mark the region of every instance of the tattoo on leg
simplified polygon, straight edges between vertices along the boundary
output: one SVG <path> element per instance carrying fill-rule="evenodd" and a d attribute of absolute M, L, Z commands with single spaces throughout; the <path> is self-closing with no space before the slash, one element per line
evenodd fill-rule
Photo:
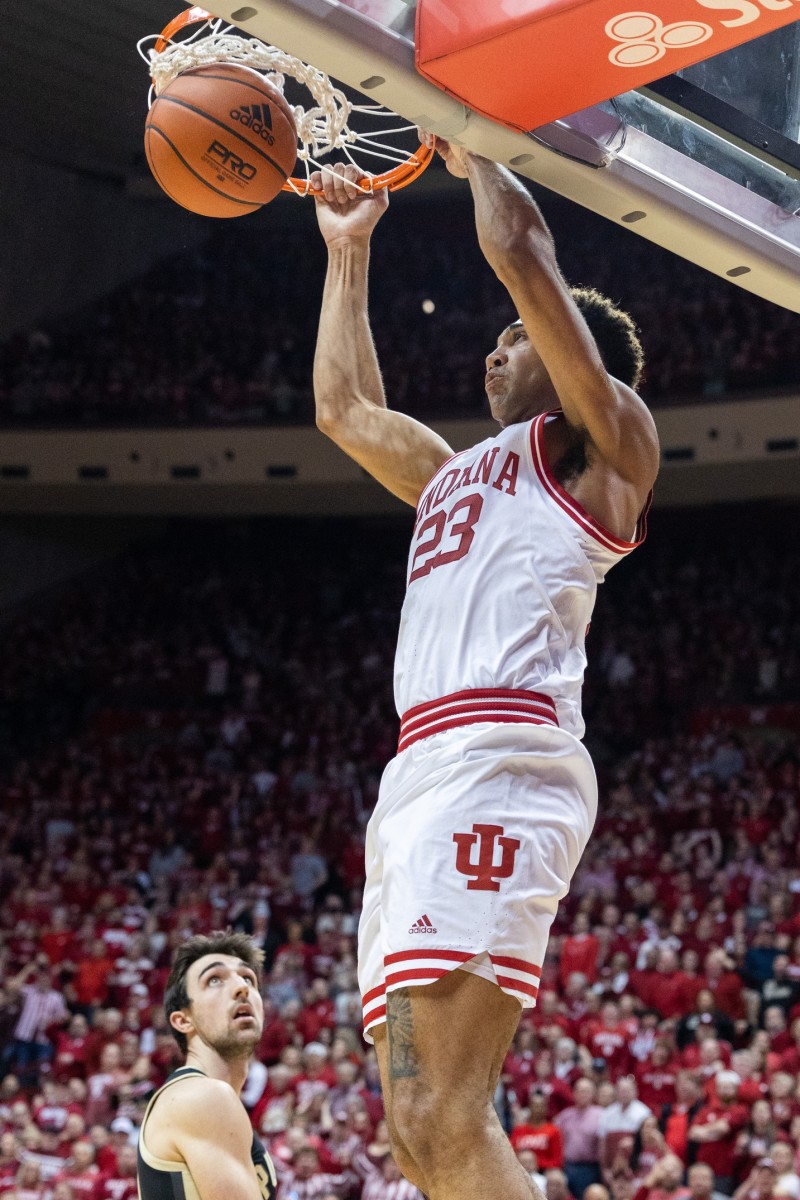
<path fill-rule="evenodd" d="M 389 1071 L 390 1079 L 414 1077 L 418 1074 L 418 1062 L 414 1042 L 414 1032 L 411 1002 L 407 988 L 387 992 L 387 1026 L 389 1057 Z"/>

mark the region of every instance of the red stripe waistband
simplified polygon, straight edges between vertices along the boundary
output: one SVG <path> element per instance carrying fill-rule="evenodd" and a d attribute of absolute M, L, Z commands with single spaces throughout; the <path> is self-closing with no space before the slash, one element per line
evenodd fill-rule
<path fill-rule="evenodd" d="M 549 696 L 526 690 L 480 689 L 460 691 L 413 707 L 402 716 L 398 748 L 398 752 L 433 734 L 478 722 L 505 723 L 519 723 L 558 726 L 555 703 Z"/>

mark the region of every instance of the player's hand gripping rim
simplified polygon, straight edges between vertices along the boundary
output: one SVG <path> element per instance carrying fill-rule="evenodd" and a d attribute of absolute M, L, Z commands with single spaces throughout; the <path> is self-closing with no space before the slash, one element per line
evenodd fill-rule
<path fill-rule="evenodd" d="M 364 172 L 351 164 L 338 164 L 331 169 L 312 173 L 310 183 L 314 193 L 318 220 L 322 234 L 329 246 L 339 242 L 368 239 L 389 202 L 388 189 L 373 191 L 364 189 Z"/>

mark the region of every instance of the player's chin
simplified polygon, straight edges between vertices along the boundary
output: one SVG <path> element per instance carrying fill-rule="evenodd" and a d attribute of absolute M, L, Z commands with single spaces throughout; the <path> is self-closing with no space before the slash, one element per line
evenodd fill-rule
<path fill-rule="evenodd" d="M 256 1021 L 233 1027 L 221 1041 L 216 1048 L 223 1054 L 231 1052 L 239 1054 L 245 1051 L 252 1051 L 257 1046 L 261 1036 L 262 1028 Z"/>
<path fill-rule="evenodd" d="M 487 396 L 490 414 L 492 418 L 502 426 L 506 424 L 504 413 L 505 407 L 500 396 L 491 393 L 487 391 Z"/>
<path fill-rule="evenodd" d="M 234 1035 L 242 1042 L 252 1042 L 256 1045 L 261 1036 L 262 1026 L 259 1022 L 252 1020 L 253 1021 L 243 1022 L 233 1030 Z"/>

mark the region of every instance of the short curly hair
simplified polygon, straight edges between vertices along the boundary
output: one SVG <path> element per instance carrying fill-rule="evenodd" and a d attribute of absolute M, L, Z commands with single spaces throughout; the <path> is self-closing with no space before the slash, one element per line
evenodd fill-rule
<path fill-rule="evenodd" d="M 604 365 L 609 374 L 632 388 L 637 389 L 642 379 L 644 367 L 644 353 L 637 328 L 631 317 L 619 308 L 608 298 L 594 288 L 575 287 L 570 289 L 570 293 L 586 322 L 594 338 Z"/>
<path fill-rule="evenodd" d="M 191 1007 L 191 1000 L 186 987 L 187 973 L 192 964 L 207 955 L 214 954 L 230 955 L 244 962 L 254 970 L 260 985 L 264 953 L 249 935 L 229 930 L 215 931 L 208 935 L 195 935 L 182 942 L 175 955 L 165 990 L 164 1007 L 168 1023 L 172 1013 Z M 188 1047 L 186 1036 L 170 1025 L 170 1029 L 181 1051 L 186 1054 Z"/>

